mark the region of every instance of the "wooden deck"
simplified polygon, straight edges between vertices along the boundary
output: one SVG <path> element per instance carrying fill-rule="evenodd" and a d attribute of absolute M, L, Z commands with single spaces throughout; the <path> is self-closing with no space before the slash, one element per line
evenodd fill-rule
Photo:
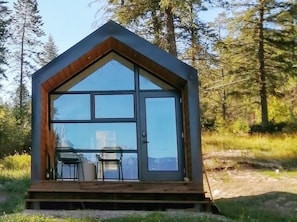
<path fill-rule="evenodd" d="M 121 209 L 132 210 L 157 210 L 176 209 L 195 208 L 200 211 L 211 211 L 211 201 L 205 197 L 205 193 L 197 188 L 201 187 L 196 184 L 188 182 L 133 182 L 91 181 L 82 182 L 72 181 L 41 181 L 40 183 L 31 185 L 26 198 L 26 209 L 101 209 L 116 210 Z"/>

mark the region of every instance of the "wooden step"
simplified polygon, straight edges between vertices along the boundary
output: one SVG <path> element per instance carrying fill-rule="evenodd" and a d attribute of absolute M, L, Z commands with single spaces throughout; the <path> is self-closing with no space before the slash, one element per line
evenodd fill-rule
<path fill-rule="evenodd" d="M 115 199 L 108 200 L 74 199 L 65 199 L 61 200 L 57 199 L 26 199 L 26 209 L 61 209 L 65 210 L 88 209 L 111 210 L 155 210 L 178 209 L 195 208 L 199 207 L 198 211 L 210 211 L 211 207 L 211 202 L 207 200 L 195 201 L 181 201 L 175 200 L 171 201 L 157 200 L 113 200 Z"/>
<path fill-rule="evenodd" d="M 160 210 L 172 208 L 192 208 L 196 206 L 203 206 L 206 210 L 210 205 L 210 199 L 205 197 L 205 192 L 201 190 L 199 184 L 184 182 L 114 182 L 91 181 L 93 182 L 53 181 L 45 181 L 38 184 L 31 185 L 26 198 L 26 208 L 29 209 L 112 209 L 130 209 L 153 210 Z"/>
<path fill-rule="evenodd" d="M 135 182 L 104 182 L 100 181 L 84 182 L 62 181 L 50 181 L 48 182 L 43 182 L 36 184 L 31 185 L 29 191 L 47 190 L 50 191 L 52 190 L 57 191 L 63 191 L 67 190 L 72 192 L 84 190 L 91 192 L 95 191 L 96 192 L 100 191 L 109 192 L 107 191 L 113 192 L 116 190 L 119 192 L 145 192 L 158 193 L 169 192 L 167 193 L 186 192 L 190 193 L 193 192 L 205 192 L 200 188 L 203 187 L 199 184 L 186 182 Z"/>
<path fill-rule="evenodd" d="M 132 193 L 128 194 L 106 193 L 77 193 L 41 193 L 33 193 L 29 192 L 27 196 L 26 200 L 31 200 L 35 199 L 40 200 L 54 200 L 63 201 L 74 200 L 78 202 L 81 200 L 87 200 L 90 202 L 94 201 L 95 202 L 101 201 L 101 202 L 113 200 L 116 202 L 128 200 L 128 202 L 139 202 L 144 201 L 151 202 L 155 201 L 156 202 L 160 201 L 161 202 L 172 202 L 176 201 L 176 203 L 180 202 L 189 203 L 193 203 L 206 200 L 205 195 L 188 195 L 180 193 L 178 194 L 146 194 L 148 193 L 142 194 L 134 194 Z"/>
<path fill-rule="evenodd" d="M 27 202 L 74 202 L 81 202 L 100 203 L 163 203 L 182 204 L 194 204 L 209 203 L 209 201 L 208 200 L 194 201 L 190 201 L 170 200 L 125 200 L 105 199 L 37 199 L 33 198 L 35 199 L 26 199 Z"/>

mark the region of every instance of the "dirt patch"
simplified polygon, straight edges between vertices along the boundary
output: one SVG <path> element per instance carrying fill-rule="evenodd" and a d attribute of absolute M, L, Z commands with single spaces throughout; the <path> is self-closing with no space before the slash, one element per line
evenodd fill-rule
<path fill-rule="evenodd" d="M 205 188 L 209 193 L 211 192 L 214 199 L 238 197 L 239 196 L 246 196 L 257 195 L 269 192 L 284 192 L 297 193 L 297 172 L 294 176 L 283 169 L 281 165 L 276 162 L 262 162 L 256 159 L 250 152 L 243 150 L 231 150 L 227 151 L 222 151 L 209 153 L 204 155 L 204 163 L 210 187 L 210 191 L 205 179 Z"/>
<path fill-rule="evenodd" d="M 276 162 L 261 162 L 255 159 L 252 155 L 242 151 L 235 151 L 222 152 L 216 152 L 205 155 L 205 159 L 204 162 L 209 185 L 208 184 L 205 175 L 204 183 L 207 196 L 212 197 L 214 201 L 223 199 L 235 201 L 239 204 L 244 204 L 245 201 L 251 200 L 258 204 L 259 210 L 277 212 L 282 215 L 296 215 L 297 219 L 297 171 L 286 171 Z"/>
<path fill-rule="evenodd" d="M 293 193 L 297 194 L 297 178 L 291 177 L 289 173 L 285 171 L 271 171 L 271 175 L 265 175 L 260 171 L 248 169 L 244 169 L 242 170 L 226 170 L 218 172 L 218 171 L 207 172 L 209 182 L 211 190 L 212 195 L 214 199 L 229 198 L 237 197 L 242 196 L 249 196 L 263 194 L 269 192 L 286 192 Z M 205 184 L 205 188 L 208 192 L 210 196 L 210 191 L 207 184 Z M 205 183 L 207 182 L 205 179 Z M 275 176 L 272 175 L 275 174 Z"/>

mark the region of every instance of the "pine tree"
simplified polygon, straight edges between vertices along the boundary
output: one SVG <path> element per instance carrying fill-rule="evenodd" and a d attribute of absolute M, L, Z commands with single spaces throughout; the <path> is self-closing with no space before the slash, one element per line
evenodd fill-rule
<path fill-rule="evenodd" d="M 241 81 L 233 90 L 233 95 L 240 96 L 238 101 L 245 101 L 249 104 L 260 104 L 261 110 L 261 119 L 262 129 L 265 130 L 269 124 L 268 111 L 268 97 L 272 95 L 277 95 L 284 84 L 291 69 L 292 63 L 284 61 L 293 55 L 288 56 L 287 50 L 282 49 L 286 44 L 284 40 L 285 34 L 283 27 L 284 23 L 276 19 L 282 14 L 288 11 L 294 4 L 280 2 L 275 0 L 259 0 L 253 1 L 238 2 L 236 11 L 234 8 L 235 15 L 232 19 L 228 20 L 228 35 L 224 40 L 220 52 L 221 58 L 225 60 L 225 64 L 224 69 L 227 73 L 234 81 L 238 82 L 242 79 L 248 79 L 248 81 Z M 280 40 L 278 45 L 276 39 Z M 246 100 L 242 98 L 245 95 Z"/>
<path fill-rule="evenodd" d="M 19 100 L 20 118 L 22 118 L 24 104 L 23 91 L 26 87 L 26 80 L 28 80 L 30 76 L 36 69 L 36 56 L 39 54 L 40 48 L 42 44 L 40 38 L 45 34 L 41 28 L 43 24 L 41 17 L 39 14 L 38 5 L 36 0 L 18 0 L 13 4 L 14 12 L 11 18 L 12 42 L 12 46 L 14 62 L 14 70 L 16 74 L 16 78 L 18 82 Z"/>
<path fill-rule="evenodd" d="M 40 67 L 45 65 L 58 56 L 58 49 L 56 45 L 55 44 L 53 37 L 50 35 L 49 34 L 47 42 L 44 45 L 43 50 L 38 57 Z"/>
<path fill-rule="evenodd" d="M 181 42 L 186 39 L 187 40 L 192 38 L 185 38 L 185 33 L 181 33 L 187 28 L 187 35 L 189 34 L 188 30 L 192 30 L 194 21 L 196 20 L 196 15 L 194 14 L 201 5 L 199 0 L 180 0 L 176 1 L 166 0 L 154 0 L 150 1 L 142 0 L 130 0 L 122 1 L 110 0 L 110 9 L 114 12 L 113 15 L 120 23 L 126 26 L 133 27 L 135 32 L 143 36 L 161 48 L 164 49 L 174 56 L 178 56 L 178 54 L 184 53 L 183 50 L 177 50 L 177 41 Z M 190 21 L 187 19 L 189 18 L 193 19 Z M 193 12 L 193 8 L 195 8 L 195 12 Z"/>
<path fill-rule="evenodd" d="M 9 19 L 8 17 L 10 12 L 7 6 L 6 7 L 7 2 L 3 1 L 0 1 L 0 74 L 1 78 L 6 78 L 4 66 L 7 65 L 7 49 L 6 42 L 8 35 L 8 29 Z"/>

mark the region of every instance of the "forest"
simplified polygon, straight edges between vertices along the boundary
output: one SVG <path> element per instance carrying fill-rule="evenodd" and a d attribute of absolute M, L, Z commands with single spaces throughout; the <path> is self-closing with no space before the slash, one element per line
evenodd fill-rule
<path fill-rule="evenodd" d="M 235 134 L 262 133 L 293 133 L 297 131 L 297 0 L 291 0 L 186 0 L 106 0 L 104 4 L 99 0 L 88 0 L 89 4 L 98 9 L 107 21 L 111 19 L 115 21 L 178 58 L 197 69 L 199 77 L 199 94 L 200 108 L 201 126 L 204 131 L 226 132 Z M 14 0 L 13 4 L 0 0 L 0 157 L 16 153 L 30 152 L 31 136 L 31 75 L 40 68 L 59 55 L 58 49 L 52 36 L 45 37 L 42 18 L 39 11 L 37 0 Z M 208 11 L 219 12 L 216 18 L 213 22 L 206 21 L 203 16 Z M 9 90 L 4 82 L 9 82 Z"/>

